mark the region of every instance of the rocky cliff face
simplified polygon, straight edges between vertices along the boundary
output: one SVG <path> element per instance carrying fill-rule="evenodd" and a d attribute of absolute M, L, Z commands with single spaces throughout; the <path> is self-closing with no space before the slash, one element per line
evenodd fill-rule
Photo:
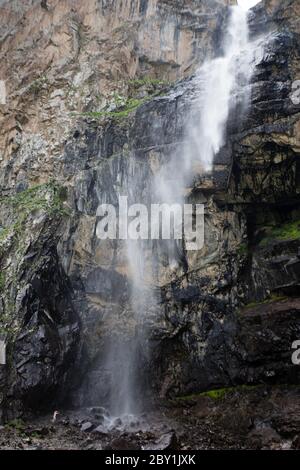
<path fill-rule="evenodd" d="M 48 180 L 49 174 L 60 175 L 62 170 L 60 160 L 66 140 L 81 114 L 111 109 L 128 96 L 129 80 L 141 76 L 164 81 L 175 80 L 192 72 L 198 64 L 215 51 L 219 44 L 223 18 L 226 13 L 223 1 L 204 1 L 197 5 L 191 1 L 180 2 L 149 0 L 119 2 L 115 1 L 66 1 L 1 2 L 2 33 L 1 40 L 1 79 L 6 81 L 8 104 L 2 109 L 1 144 L 1 159 L 7 171 L 2 171 L 2 181 L 5 186 L 42 183 Z"/>
<path fill-rule="evenodd" d="M 132 317 L 128 300 L 130 280 L 122 243 L 98 240 L 95 234 L 97 206 L 102 202 L 116 203 L 119 188 L 128 189 L 132 180 L 138 181 L 138 190 L 142 193 L 155 170 L 181 143 L 188 113 L 195 92 L 194 69 L 206 59 L 222 51 L 222 33 L 228 17 L 228 2 L 205 0 L 201 2 L 160 0 L 126 2 L 36 1 L 16 2 L 1 2 L 1 79 L 5 80 L 8 94 L 7 105 L 1 105 L 1 234 L 1 334 L 8 347 L 8 363 L 0 368 L 2 403 L 7 414 L 19 412 L 25 407 L 46 406 L 42 399 L 47 395 L 47 401 L 61 399 L 81 381 L 81 388 L 73 395 L 76 404 L 106 402 L 109 371 L 105 369 L 105 344 L 118 326 L 118 319 Z M 263 34 L 264 50 L 257 55 L 248 117 L 242 123 L 236 109 L 229 118 L 227 143 L 215 160 L 213 178 L 201 178 L 190 190 L 190 201 L 205 203 L 205 247 L 198 252 L 185 253 L 178 271 L 172 272 L 161 261 L 157 283 L 162 301 L 160 311 L 147 315 L 152 361 L 140 358 L 154 389 L 163 397 L 183 394 L 236 383 L 293 382 L 299 381 L 299 368 L 291 363 L 291 343 L 300 337 L 299 307 L 300 240 L 299 203 L 299 103 L 293 99 L 292 86 L 299 76 L 299 32 L 296 20 L 299 8 L 295 0 L 286 2 L 265 0 L 251 12 L 250 23 L 253 38 Z"/>

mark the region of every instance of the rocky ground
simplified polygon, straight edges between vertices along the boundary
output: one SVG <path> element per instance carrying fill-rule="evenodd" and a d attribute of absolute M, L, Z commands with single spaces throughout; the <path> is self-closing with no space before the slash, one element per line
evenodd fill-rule
<path fill-rule="evenodd" d="M 60 411 L 53 423 L 53 414 L 28 421 L 15 420 L 0 428 L 0 449 L 39 450 L 43 449 L 124 450 L 132 450 L 143 449 L 147 450 L 232 449 L 270 449 L 279 450 L 300 449 L 300 386 L 268 386 L 238 387 L 230 389 L 221 389 L 197 395 L 181 398 L 165 403 L 158 412 L 144 414 L 139 421 L 135 420 L 124 429 L 121 421 L 117 422 L 115 430 L 107 431 L 103 425 L 103 413 L 99 407 L 76 411 Z"/>

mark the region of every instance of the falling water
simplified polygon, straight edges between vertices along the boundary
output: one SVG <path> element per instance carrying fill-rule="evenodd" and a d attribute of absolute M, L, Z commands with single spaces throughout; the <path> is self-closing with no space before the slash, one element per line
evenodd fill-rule
<path fill-rule="evenodd" d="M 212 167 L 214 157 L 225 143 L 225 127 L 228 119 L 230 107 L 238 92 L 240 86 L 246 86 L 251 74 L 251 49 L 248 37 L 248 28 L 247 15 L 246 11 L 239 7 L 233 7 L 225 42 L 225 52 L 223 56 L 206 63 L 198 72 L 198 77 L 200 81 L 204 82 L 204 88 L 201 94 L 199 101 L 201 112 L 199 123 L 191 123 L 191 139 L 196 149 L 196 153 L 203 167 L 204 171 L 210 171 Z M 248 99 L 246 91 L 243 96 L 244 101 Z"/>
<path fill-rule="evenodd" d="M 213 159 L 225 143 L 226 137 L 226 126 L 230 111 L 237 103 L 246 109 L 248 97 L 249 84 L 252 68 L 252 49 L 248 37 L 247 13 L 242 7 L 231 7 L 231 14 L 224 42 L 224 55 L 202 64 L 193 80 L 195 91 L 186 128 L 184 148 L 179 149 L 168 161 L 164 162 L 149 184 L 152 200 L 164 203 L 183 203 L 185 190 L 196 176 L 210 173 L 213 168 Z M 158 301 L 153 288 L 155 281 L 154 267 L 146 258 L 149 252 L 149 243 L 143 240 L 129 241 L 127 243 L 127 253 L 132 286 L 131 293 L 132 318 L 128 321 L 133 322 L 132 336 L 129 342 L 121 330 L 118 338 L 112 341 L 110 356 L 110 364 L 114 378 L 111 395 L 111 408 L 112 414 L 120 416 L 136 414 L 138 410 L 136 405 L 137 400 L 139 356 L 141 349 L 146 349 L 147 339 L 143 326 L 146 317 L 151 309 L 158 307 Z M 173 241 L 162 247 L 168 250 L 170 268 L 177 267 L 178 254 L 181 248 Z M 145 196 L 141 198 L 141 188 L 137 187 L 135 174 L 130 183 L 130 190 L 138 202 L 145 203 Z"/>

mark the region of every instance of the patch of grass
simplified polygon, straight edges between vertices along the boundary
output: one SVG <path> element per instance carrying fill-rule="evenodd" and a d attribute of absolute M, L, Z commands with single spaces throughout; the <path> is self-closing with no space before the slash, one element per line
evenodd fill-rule
<path fill-rule="evenodd" d="M 251 302 L 245 305 L 243 308 L 248 309 L 256 307 L 256 306 L 269 304 L 278 301 L 285 300 L 287 297 L 283 295 L 273 294 L 268 298 L 262 301 L 258 302 Z"/>
<path fill-rule="evenodd" d="M 9 227 L 4 229 L 4 234 L 0 235 L 0 245 L 10 233 L 13 241 L 21 241 L 22 237 L 28 217 L 37 210 L 41 210 L 51 217 L 60 217 L 69 215 L 69 211 L 64 207 L 63 203 L 67 197 L 65 188 L 61 187 L 54 182 L 49 182 L 49 183 L 33 186 L 19 193 L 17 193 L 11 196 L 3 196 L 0 200 L 0 205 L 12 208 L 12 219 Z M 0 251 L 1 254 L 2 247 Z"/>
<path fill-rule="evenodd" d="M 9 197 L 2 197 L 0 200 L 0 204 L 3 203 L 11 206 L 14 210 L 14 212 L 18 212 L 24 215 L 28 215 L 32 212 L 38 209 L 42 209 L 51 214 L 59 213 L 63 214 L 65 211 L 62 204 L 66 197 L 66 190 L 58 185 L 54 182 L 49 182 L 49 183 L 33 186 L 21 192 Z"/>
<path fill-rule="evenodd" d="M 185 401 L 196 399 L 200 397 L 206 397 L 210 398 L 214 400 L 221 400 L 225 398 L 227 394 L 234 392 L 238 392 L 250 390 L 254 389 L 261 386 L 262 385 L 237 385 L 239 386 L 220 388 L 198 393 L 196 394 L 187 395 L 187 396 L 176 397 L 176 400 Z"/>
<path fill-rule="evenodd" d="M 135 98 L 129 98 L 124 106 L 121 107 L 119 111 L 115 111 L 111 113 L 115 117 L 127 117 L 129 113 L 133 112 L 134 111 L 141 105 L 150 99 L 150 96 L 146 98 L 139 99 Z"/>
<path fill-rule="evenodd" d="M 137 110 L 141 105 L 149 101 L 153 98 L 162 94 L 161 90 L 156 90 L 151 92 L 146 96 L 142 98 L 132 97 L 127 98 L 118 94 L 114 94 L 112 100 L 109 105 L 108 104 L 105 110 L 99 111 L 84 112 L 76 114 L 77 113 L 72 113 L 72 117 L 77 115 L 91 118 L 96 120 L 104 117 L 108 117 L 116 119 L 121 120 L 129 116 L 133 112 Z M 112 104 L 116 106 L 114 110 L 109 110 Z"/>
<path fill-rule="evenodd" d="M 288 240 L 293 240 L 300 239 L 300 220 L 289 222 L 272 228 L 266 231 L 266 235 L 261 241 L 259 245 L 263 247 L 268 245 L 271 242 L 275 240 L 281 241 Z"/>
<path fill-rule="evenodd" d="M 150 99 L 150 96 L 145 98 L 140 99 L 134 98 L 130 98 L 126 101 L 124 105 L 122 105 L 113 111 L 108 111 L 104 110 L 99 112 L 90 112 L 80 113 L 80 115 L 85 117 L 89 117 L 93 119 L 98 119 L 102 117 L 109 117 L 113 118 L 120 119 L 124 118 L 134 111 L 141 105 Z"/>
<path fill-rule="evenodd" d="M 24 431 L 25 425 L 24 421 L 20 419 L 13 419 L 6 424 L 6 428 L 11 429 L 13 429 L 17 431 L 22 433 Z"/>

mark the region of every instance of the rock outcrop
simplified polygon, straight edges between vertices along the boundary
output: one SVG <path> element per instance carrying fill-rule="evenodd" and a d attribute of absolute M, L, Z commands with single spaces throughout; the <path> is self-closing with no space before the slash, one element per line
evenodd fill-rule
<path fill-rule="evenodd" d="M 202 2 L 159 0 L 116 2 L 46 1 L 0 3 L 7 25 L 1 27 L 1 79 L 6 81 L 8 96 L 7 105 L 0 105 L 1 131 L 1 280 L 3 334 L 8 344 L 10 362 L 0 369 L 4 405 L 16 413 L 27 407 L 45 406 L 43 399 L 48 393 L 51 400 L 63 396 L 76 382 L 72 377 L 75 364 L 84 380 L 75 403 L 106 402 L 109 371 L 105 369 L 105 343 L 115 330 L 119 318 L 131 318 L 129 295 L 130 278 L 122 244 L 114 241 L 99 241 L 95 234 L 97 206 L 102 202 L 116 203 L 119 188 L 127 189 L 133 179 L 137 182 L 137 191 L 147 193 L 147 182 L 160 163 L 181 145 L 189 108 L 195 92 L 193 73 L 198 65 L 221 52 L 223 31 L 228 17 L 228 2 L 206 0 Z M 265 0 L 251 12 L 250 24 L 253 37 L 264 36 L 259 42 L 255 72 L 252 78 L 252 95 L 247 119 L 239 120 L 239 109 L 230 114 L 227 144 L 215 159 L 213 178 L 201 178 L 190 190 L 190 201 L 205 203 L 205 245 L 202 250 L 185 254 L 177 271 L 173 272 L 161 262 L 156 287 L 161 297 L 160 309 L 147 315 L 152 360 L 140 355 L 141 364 L 161 397 L 186 394 L 219 386 L 243 384 L 298 382 L 300 368 L 291 362 L 291 342 L 300 338 L 299 297 L 300 264 L 299 251 L 300 230 L 299 117 L 300 104 L 293 97 L 293 84 L 299 77 L 299 27 L 295 19 L 299 8 L 296 0 L 286 2 Z"/>

